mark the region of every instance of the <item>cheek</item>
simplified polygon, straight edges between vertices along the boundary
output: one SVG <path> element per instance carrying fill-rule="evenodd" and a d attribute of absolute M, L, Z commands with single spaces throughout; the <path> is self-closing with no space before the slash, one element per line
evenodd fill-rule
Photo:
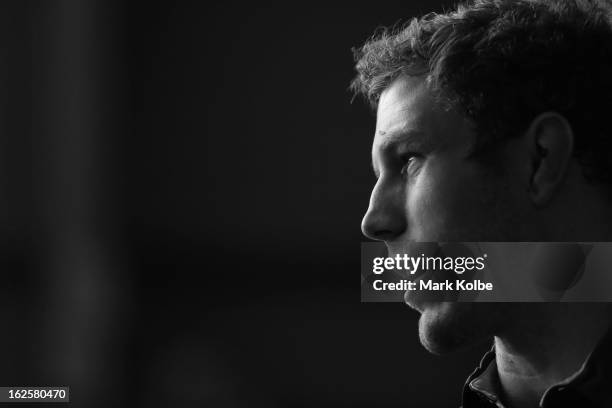
<path fill-rule="evenodd" d="M 419 241 L 463 241 L 476 240 L 484 235 L 483 231 L 489 227 L 491 215 L 494 210 L 494 199 L 490 190 L 486 185 L 487 181 L 483 171 L 476 166 L 464 161 L 440 160 L 432 159 L 426 163 L 419 173 L 414 179 L 408 191 L 406 214 L 409 222 L 408 227 L 410 238 Z"/>

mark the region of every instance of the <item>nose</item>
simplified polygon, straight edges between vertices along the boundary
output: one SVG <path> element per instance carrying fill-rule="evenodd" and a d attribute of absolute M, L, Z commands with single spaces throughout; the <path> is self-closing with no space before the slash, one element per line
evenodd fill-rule
<path fill-rule="evenodd" d="M 370 239 L 382 241 L 389 241 L 401 235 L 405 231 L 407 226 L 405 210 L 405 196 L 403 188 L 390 186 L 381 178 L 377 183 L 372 192 L 368 209 L 362 221 L 361 228 L 364 235 Z"/>

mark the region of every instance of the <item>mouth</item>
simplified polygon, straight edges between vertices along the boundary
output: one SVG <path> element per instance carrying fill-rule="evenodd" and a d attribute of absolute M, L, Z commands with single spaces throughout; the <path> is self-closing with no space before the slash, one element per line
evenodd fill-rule
<path fill-rule="evenodd" d="M 439 304 L 445 302 L 456 302 L 459 297 L 459 292 L 453 289 L 453 285 L 448 288 L 444 285 L 449 282 L 451 286 L 459 277 L 452 272 L 436 270 L 423 270 L 412 276 L 412 280 L 415 284 L 414 290 L 407 290 L 404 294 L 404 302 L 412 308 L 422 313 L 427 307 Z"/>
<path fill-rule="evenodd" d="M 411 281 L 415 282 L 416 286 L 414 290 L 407 290 L 404 294 L 404 302 L 410 307 L 422 313 L 425 308 L 429 305 L 442 302 L 447 300 L 449 293 L 442 291 L 430 290 L 421 288 L 421 282 L 427 283 L 428 281 L 439 282 L 443 281 L 435 271 L 427 270 L 414 275 L 416 277 Z"/>

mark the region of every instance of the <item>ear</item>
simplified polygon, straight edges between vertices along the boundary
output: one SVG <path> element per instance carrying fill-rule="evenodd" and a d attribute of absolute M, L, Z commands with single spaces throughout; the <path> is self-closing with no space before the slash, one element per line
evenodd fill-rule
<path fill-rule="evenodd" d="M 572 157 L 574 145 L 574 138 L 572 129 L 565 117 L 555 112 L 547 112 L 540 115 L 533 120 L 526 134 L 527 139 L 530 146 L 532 161 L 532 170 L 529 190 L 531 198 L 535 205 L 539 207 L 544 206 L 550 201 L 563 182 Z"/>

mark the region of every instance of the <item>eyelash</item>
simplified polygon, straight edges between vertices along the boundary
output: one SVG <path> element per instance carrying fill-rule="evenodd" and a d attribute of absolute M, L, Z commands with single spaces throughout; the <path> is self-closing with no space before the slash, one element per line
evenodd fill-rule
<path fill-rule="evenodd" d="M 401 169 L 401 174 L 406 174 L 411 163 L 413 163 L 415 159 L 416 159 L 420 156 L 418 154 L 413 152 L 408 152 L 410 153 L 403 154 L 401 157 L 402 168 Z"/>

